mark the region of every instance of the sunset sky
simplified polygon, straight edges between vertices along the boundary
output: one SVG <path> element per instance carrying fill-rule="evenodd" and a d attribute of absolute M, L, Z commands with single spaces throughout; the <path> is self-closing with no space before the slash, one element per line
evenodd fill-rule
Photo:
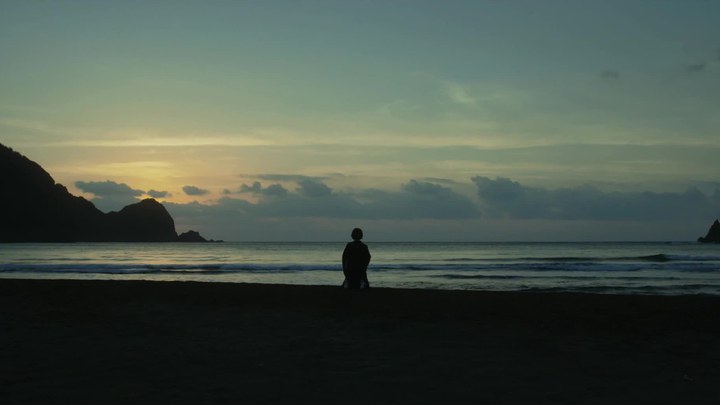
<path fill-rule="evenodd" d="M 175 218 L 178 231 L 194 229 L 208 237 L 230 240 L 346 240 L 353 226 L 364 227 L 367 240 L 695 240 L 720 213 L 720 2 L 693 0 L 597 1 L 17 1 L 0 2 L 0 141 L 39 163 L 58 181 L 107 212 L 151 195 L 164 203 Z"/>

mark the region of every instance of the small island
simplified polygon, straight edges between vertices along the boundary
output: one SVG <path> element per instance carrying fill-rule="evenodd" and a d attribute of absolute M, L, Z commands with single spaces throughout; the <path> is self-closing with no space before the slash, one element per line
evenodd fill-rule
<path fill-rule="evenodd" d="M 8 147 L 0 144 L 0 186 L 4 191 L 4 196 L 0 200 L 0 242 L 207 242 L 198 232 L 190 231 L 178 236 L 173 219 L 164 206 L 156 200 L 149 198 L 127 206 L 116 212 L 104 213 L 83 197 L 74 196 L 61 184 L 57 183 L 40 165 Z"/>
<path fill-rule="evenodd" d="M 707 232 L 706 236 L 698 238 L 698 242 L 703 243 L 720 243 L 720 222 L 716 219 Z"/>
<path fill-rule="evenodd" d="M 214 240 L 212 239 L 208 240 L 201 236 L 197 231 L 190 230 L 183 233 L 178 236 L 178 242 L 213 242 L 211 243 L 220 242 L 224 242 L 221 240 Z"/>

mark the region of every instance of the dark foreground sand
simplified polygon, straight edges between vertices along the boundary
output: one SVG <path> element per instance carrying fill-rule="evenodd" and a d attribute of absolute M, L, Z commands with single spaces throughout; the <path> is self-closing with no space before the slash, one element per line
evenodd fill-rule
<path fill-rule="evenodd" d="M 348 291 L 330 287 L 160 282 L 0 280 L 0 404 L 58 403 L 308 403 L 375 404 L 475 403 L 720 404 L 720 297 L 668 297 L 476 292 L 376 289 L 369 291 Z"/>

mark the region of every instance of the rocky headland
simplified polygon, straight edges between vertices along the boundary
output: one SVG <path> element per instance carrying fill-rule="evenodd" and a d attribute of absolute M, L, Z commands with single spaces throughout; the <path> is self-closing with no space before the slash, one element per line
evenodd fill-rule
<path fill-rule="evenodd" d="M 82 197 L 74 196 L 61 184 L 57 183 L 40 165 L 8 147 L 0 144 L 0 188 L 3 192 L 0 201 L 0 242 L 208 242 L 194 230 L 178 236 L 173 219 L 164 206 L 154 199 L 146 199 L 134 204 L 129 205 L 116 212 L 104 213 L 95 207 L 93 203 Z"/>

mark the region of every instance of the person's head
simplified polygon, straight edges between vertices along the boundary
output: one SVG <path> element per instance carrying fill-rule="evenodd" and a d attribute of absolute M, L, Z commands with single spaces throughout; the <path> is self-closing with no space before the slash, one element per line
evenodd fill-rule
<path fill-rule="evenodd" d="M 354 228 L 352 231 L 351 235 L 352 239 L 357 241 L 362 239 L 363 237 L 363 231 L 359 228 Z"/>

